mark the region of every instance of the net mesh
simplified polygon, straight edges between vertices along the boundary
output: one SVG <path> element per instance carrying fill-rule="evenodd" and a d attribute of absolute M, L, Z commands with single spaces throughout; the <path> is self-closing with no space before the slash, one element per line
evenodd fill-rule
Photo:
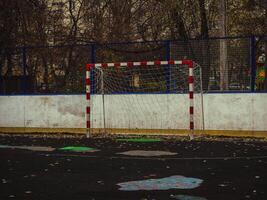
<path fill-rule="evenodd" d="M 143 66 L 125 67 L 95 68 L 91 70 L 91 94 L 92 94 L 91 107 L 93 111 L 92 127 L 111 128 L 144 129 L 189 129 L 189 117 L 188 74 L 188 66 L 184 65 L 153 65 L 151 66 Z M 194 65 L 195 117 L 195 124 L 197 129 L 202 129 L 202 109 L 201 100 L 202 96 L 201 75 L 200 65 Z"/>

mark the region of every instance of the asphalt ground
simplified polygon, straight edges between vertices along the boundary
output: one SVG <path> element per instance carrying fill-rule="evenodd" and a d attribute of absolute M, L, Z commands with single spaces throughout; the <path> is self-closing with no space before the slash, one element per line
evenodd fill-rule
<path fill-rule="evenodd" d="M 240 138 L 203 138 L 190 141 L 186 138 L 166 137 L 161 141 L 149 143 L 141 143 L 122 141 L 117 141 L 115 137 L 88 138 L 77 136 L 3 135 L 0 138 L 0 199 L 33 199 L 40 200 L 45 199 L 54 200 L 63 199 L 84 200 L 113 199 L 123 199 L 127 200 L 134 199 L 144 200 L 169 199 L 196 200 L 237 200 L 246 199 L 267 200 L 267 140 Z M 122 182 L 169 177 L 175 175 L 195 178 L 204 180 L 199 187 L 188 189 L 121 191 L 117 184 Z M 164 151 L 177 153 L 177 155 L 159 156 L 130 156 L 118 154 L 129 150 Z M 67 146 L 79 146 L 95 148 L 100 151 L 84 152 L 62 151 L 58 149 Z M 54 151 L 19 149 L 13 146 L 31 146 L 54 147 Z"/>

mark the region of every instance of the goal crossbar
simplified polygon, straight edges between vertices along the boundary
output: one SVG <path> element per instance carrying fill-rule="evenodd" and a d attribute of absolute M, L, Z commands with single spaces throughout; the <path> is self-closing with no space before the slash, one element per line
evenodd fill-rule
<path fill-rule="evenodd" d="M 91 123 L 90 119 L 91 113 L 90 103 L 91 95 L 91 89 L 90 72 L 92 68 L 108 68 L 113 67 L 117 68 L 124 67 L 134 67 L 143 66 L 164 65 L 186 65 L 188 68 L 188 83 L 189 91 L 188 89 L 189 99 L 189 129 L 192 134 L 194 130 L 194 78 L 193 61 L 191 60 L 167 60 L 163 61 L 159 60 L 155 60 L 157 61 L 150 61 L 128 62 L 124 62 L 102 63 L 92 63 L 86 64 L 86 82 L 85 80 L 86 88 L 86 134 L 88 138 L 90 135 Z"/>

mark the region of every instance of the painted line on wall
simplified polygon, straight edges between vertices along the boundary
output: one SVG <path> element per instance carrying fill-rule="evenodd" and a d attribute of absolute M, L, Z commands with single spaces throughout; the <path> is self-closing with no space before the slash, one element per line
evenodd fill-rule
<path fill-rule="evenodd" d="M 103 135 L 107 134 L 122 135 L 163 135 L 167 135 L 188 136 L 190 130 L 185 130 L 163 129 L 103 129 L 91 128 L 92 134 L 99 135 L 103 134 Z M 41 133 L 39 134 L 45 133 L 50 134 L 48 133 L 54 134 L 58 133 L 59 134 L 77 134 L 86 135 L 86 128 L 50 128 L 26 127 L 28 128 L 22 127 L 0 127 L 0 133 L 15 134 L 36 134 Z M 267 131 L 260 131 L 240 130 L 194 130 L 195 136 L 206 136 L 204 135 L 212 136 L 219 136 L 240 137 L 246 137 L 263 138 L 267 139 Z"/>

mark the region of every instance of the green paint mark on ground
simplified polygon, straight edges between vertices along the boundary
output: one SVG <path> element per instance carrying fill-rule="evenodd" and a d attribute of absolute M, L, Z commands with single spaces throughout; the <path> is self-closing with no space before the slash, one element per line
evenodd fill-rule
<path fill-rule="evenodd" d="M 82 152 L 87 151 L 85 152 L 92 151 L 96 151 L 96 149 L 88 147 L 81 147 L 73 146 L 69 146 L 67 147 L 59 148 L 59 150 L 65 151 L 69 151 Z"/>
<path fill-rule="evenodd" d="M 154 142 L 159 142 L 163 140 L 156 138 L 126 138 L 124 139 L 119 139 L 115 140 L 118 141 L 133 142 L 141 142 L 145 143 Z"/>

